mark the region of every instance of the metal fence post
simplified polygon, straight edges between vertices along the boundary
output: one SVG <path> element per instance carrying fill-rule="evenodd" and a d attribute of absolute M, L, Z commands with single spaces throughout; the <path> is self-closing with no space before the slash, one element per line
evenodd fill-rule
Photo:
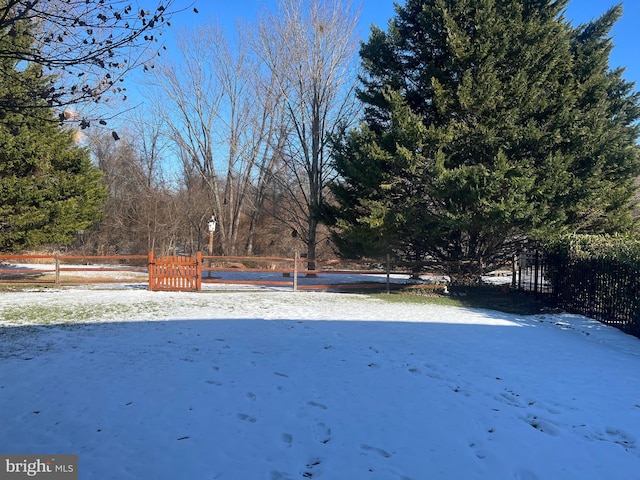
<path fill-rule="evenodd" d="M 535 253 L 534 274 L 534 293 L 539 293 L 538 290 L 539 278 L 538 280 L 539 272 L 539 252 L 537 249 Z"/>

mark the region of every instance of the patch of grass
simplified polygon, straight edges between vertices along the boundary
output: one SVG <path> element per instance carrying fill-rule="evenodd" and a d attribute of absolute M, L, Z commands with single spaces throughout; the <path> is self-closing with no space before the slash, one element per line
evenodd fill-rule
<path fill-rule="evenodd" d="M 400 291 L 389 294 L 378 294 L 373 296 L 389 302 L 402 302 L 419 303 L 470 308 L 477 308 L 494 310 L 508 313 L 524 315 L 534 315 L 551 309 L 551 305 L 545 298 L 522 292 L 514 291 L 506 292 L 497 287 L 489 286 L 479 286 L 477 287 L 450 287 L 450 293 L 446 295 L 435 294 L 427 295 L 420 295 L 407 291 Z"/>
<path fill-rule="evenodd" d="M 70 306 L 48 305 L 27 305 L 25 306 L 13 306 L 5 308 L 1 313 L 1 318 L 6 321 L 13 323 L 26 324 L 38 324 L 43 325 L 57 323 L 80 323 L 97 317 L 101 317 L 118 307 L 114 305 L 82 305 Z"/>
<path fill-rule="evenodd" d="M 53 284 L 44 285 L 41 283 L 37 283 L 0 283 L 0 292 L 17 292 L 39 290 L 43 290 L 53 287 Z"/>
<path fill-rule="evenodd" d="M 448 306 L 459 307 L 464 307 L 465 305 L 458 297 L 454 297 L 447 295 L 441 295 L 435 294 L 427 296 L 405 291 L 393 291 L 389 294 L 383 293 L 372 294 L 369 296 L 376 298 L 392 303 L 409 303 L 424 304 Z"/>
<path fill-rule="evenodd" d="M 0 319 L 10 323 L 38 325 L 82 323 L 99 320 L 119 320 L 145 316 L 154 318 L 164 312 L 162 307 L 150 302 L 144 302 L 135 304 L 117 303 L 107 304 L 103 303 L 68 305 L 39 305 L 9 306 L 0 311 Z"/>

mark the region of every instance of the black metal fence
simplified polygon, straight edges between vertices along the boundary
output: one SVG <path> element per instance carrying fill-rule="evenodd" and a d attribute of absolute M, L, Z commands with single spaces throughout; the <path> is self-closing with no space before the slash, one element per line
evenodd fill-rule
<path fill-rule="evenodd" d="M 640 338 L 640 263 L 633 265 L 609 259 L 591 258 L 587 259 L 550 255 L 535 251 L 519 255 L 514 281 L 519 289 L 547 296 L 550 303 L 568 312 L 584 315 L 620 329 Z"/>
<path fill-rule="evenodd" d="M 516 262 L 514 270 L 514 276 L 513 283 L 519 290 L 541 294 L 549 294 L 553 292 L 553 287 L 548 274 L 549 268 L 546 255 L 539 250 L 522 252 L 515 258 Z"/>

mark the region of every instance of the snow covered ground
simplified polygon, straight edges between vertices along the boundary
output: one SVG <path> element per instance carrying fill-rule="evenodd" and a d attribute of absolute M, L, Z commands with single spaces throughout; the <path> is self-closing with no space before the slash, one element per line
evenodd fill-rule
<path fill-rule="evenodd" d="M 121 290 L 70 290 L 0 294 L 0 453 L 79 453 L 79 479 L 257 479 L 413 480 L 434 479 L 640 479 L 640 340 L 584 318 L 570 315 L 513 316 L 498 312 L 416 304 L 397 304 L 355 295 L 285 291 L 176 293 L 149 292 L 140 287 Z"/>

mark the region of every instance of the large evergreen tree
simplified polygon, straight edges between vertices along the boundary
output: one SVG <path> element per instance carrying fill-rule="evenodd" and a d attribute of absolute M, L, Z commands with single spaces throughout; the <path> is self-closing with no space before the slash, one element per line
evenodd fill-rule
<path fill-rule="evenodd" d="M 53 78 L 43 75 L 41 65 L 25 64 L 13 59 L 0 58 L 0 97 L 3 105 L 19 105 L 27 102 L 31 107 L 27 110 L 10 107 L 0 109 L 0 252 L 10 252 L 46 244 L 63 244 L 71 242 L 77 232 L 87 228 L 98 219 L 102 200 L 105 194 L 101 181 L 101 173 L 91 162 L 88 151 L 75 143 L 73 131 L 61 125 L 46 99 L 48 91 L 52 88 Z M 23 30 L 23 36 L 0 37 L 0 42 L 30 42 L 29 36 Z M 32 108 L 38 108 L 42 113 L 35 118 Z"/>
<path fill-rule="evenodd" d="M 561 231 L 612 232 L 632 229 L 630 206 L 639 165 L 637 140 L 638 98 L 631 85 L 623 80 L 620 71 L 609 71 L 610 29 L 621 13 L 621 7 L 613 8 L 600 19 L 574 29 L 562 16 L 567 0 L 407 0 L 405 7 L 398 6 L 386 33 L 376 28 L 361 49 L 364 72 L 359 96 L 366 106 L 361 128 L 345 133 L 335 142 L 334 157 L 341 180 L 333 188 L 338 204 L 332 209 L 338 229 L 336 239 L 344 254 L 371 255 L 388 249 L 418 263 L 430 258 L 442 263 L 451 262 L 470 274 L 497 263 L 513 252 L 513 243 L 532 236 Z"/>

